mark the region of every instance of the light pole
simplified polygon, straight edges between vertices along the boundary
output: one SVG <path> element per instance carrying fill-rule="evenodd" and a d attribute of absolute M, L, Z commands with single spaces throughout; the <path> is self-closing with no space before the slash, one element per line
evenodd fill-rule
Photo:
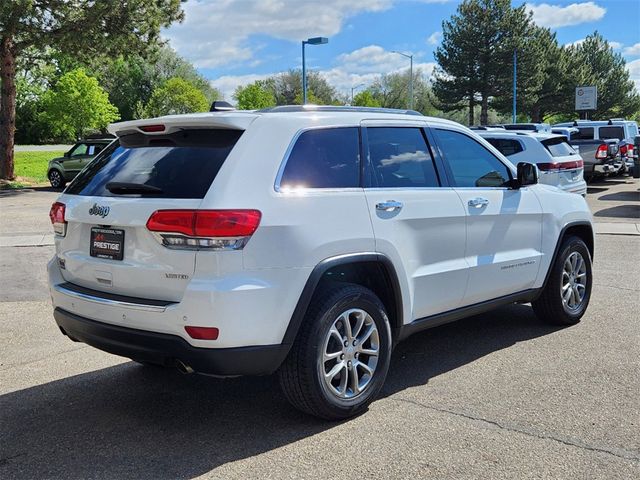
<path fill-rule="evenodd" d="M 355 86 L 351 87 L 351 104 L 353 107 L 354 95 L 354 90 L 363 86 L 364 86 L 364 83 L 362 83 Z"/>
<path fill-rule="evenodd" d="M 410 72 L 409 95 L 409 109 L 412 110 L 414 101 L 413 88 L 413 54 L 407 54 L 402 52 L 396 51 L 392 51 L 392 52 L 403 56 L 410 59 Z"/>
<path fill-rule="evenodd" d="M 324 37 L 314 37 L 302 41 L 302 73 L 303 95 L 303 105 L 307 103 L 307 84 L 306 75 L 305 52 L 305 45 L 315 45 L 324 44 L 328 43 L 328 38 Z"/>
<path fill-rule="evenodd" d="M 517 52 L 514 48 L 513 59 L 513 92 L 512 123 L 515 124 L 516 122 L 517 114 L 516 110 L 517 106 Z"/>

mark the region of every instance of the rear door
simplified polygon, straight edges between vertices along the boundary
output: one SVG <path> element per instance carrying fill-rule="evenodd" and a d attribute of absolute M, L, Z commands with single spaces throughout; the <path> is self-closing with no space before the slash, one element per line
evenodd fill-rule
<path fill-rule="evenodd" d="M 532 288 L 537 275 L 541 256 L 541 237 L 542 225 L 541 206 L 536 196 L 528 187 L 513 190 L 508 186 L 512 176 L 511 171 L 500 159 L 474 138 L 462 130 L 436 127 L 432 131 L 444 161 L 447 176 L 463 204 L 466 214 L 466 240 L 465 257 L 469 267 L 469 282 L 463 302 L 466 306 Z"/>
<path fill-rule="evenodd" d="M 424 123 L 408 124 L 369 121 L 362 124 L 366 163 L 365 192 L 375 235 L 376 250 L 392 260 L 409 296 L 404 302 L 411 307 L 411 311 L 405 310 L 406 321 L 417 319 L 457 308 L 461 303 L 467 283 L 468 273 L 465 257 L 465 210 L 456 192 L 440 182 Z"/>
<path fill-rule="evenodd" d="M 123 136 L 104 150 L 69 186 L 59 201 L 66 205 L 67 235 L 57 239 L 57 252 L 64 268 L 61 273 L 66 281 L 87 288 L 129 296 L 179 302 L 195 267 L 195 250 L 172 249 L 162 245 L 156 236 L 146 228 L 147 221 L 156 210 L 197 209 L 231 150 L 242 134 L 241 130 L 222 129 L 181 130 L 167 135 L 149 135 L 135 133 Z M 116 182 L 139 188 L 132 193 L 114 188 Z"/>

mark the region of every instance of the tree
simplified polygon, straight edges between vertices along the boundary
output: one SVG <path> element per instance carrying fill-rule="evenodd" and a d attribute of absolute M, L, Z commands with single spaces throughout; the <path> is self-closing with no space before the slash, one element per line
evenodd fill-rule
<path fill-rule="evenodd" d="M 157 116 L 202 112 L 208 111 L 210 106 L 204 94 L 190 83 L 184 79 L 178 78 L 171 78 L 162 85 L 154 90 L 148 102 L 144 107 L 144 117 L 159 117 Z"/>
<path fill-rule="evenodd" d="M 360 92 L 355 95 L 353 101 L 353 106 L 374 107 L 381 107 L 380 103 L 373 95 L 371 91 L 367 89 Z"/>
<path fill-rule="evenodd" d="M 289 70 L 289 71 L 272 76 L 264 80 L 263 86 L 273 94 L 277 105 L 289 105 L 302 103 L 302 77 L 301 70 Z M 336 90 L 318 72 L 312 71 L 307 71 L 307 84 L 308 102 L 324 105 L 340 104 Z M 314 97 L 313 102 L 308 92 L 314 92 Z"/>
<path fill-rule="evenodd" d="M 0 179 L 14 179 L 13 161 L 16 103 L 16 62 L 27 48 L 43 51 L 52 46 L 59 51 L 86 57 L 99 54 L 116 54 L 133 51 L 145 51 L 149 45 L 157 45 L 160 29 L 183 17 L 179 0 L 128 0 L 119 2 L 86 0 L 22 0 L 0 2 Z"/>
<path fill-rule="evenodd" d="M 443 22 L 443 41 L 441 46 L 436 49 L 435 57 L 439 67 L 436 71 L 434 86 L 434 92 L 439 102 L 438 107 L 448 111 L 460 109 L 463 103 L 467 103 L 469 110 L 469 123 L 473 120 L 474 107 L 479 99 L 481 109 L 480 122 L 484 125 L 488 123 L 489 102 L 494 96 L 503 95 L 511 81 L 511 69 L 504 66 L 512 65 L 513 51 L 527 43 L 532 26 L 531 15 L 527 14 L 525 5 L 515 8 L 511 8 L 511 0 L 464 0 L 449 21 Z M 532 61 L 532 57 L 525 57 L 522 61 Z"/>
<path fill-rule="evenodd" d="M 243 87 L 241 86 L 237 87 L 233 96 L 237 103 L 237 109 L 249 110 L 266 108 L 277 105 L 272 92 L 263 86 L 265 82 L 257 81 Z"/>
<path fill-rule="evenodd" d="M 632 116 L 640 107 L 640 96 L 635 89 L 624 59 L 621 54 L 615 53 L 606 40 L 597 31 L 586 37 L 585 41 L 578 45 L 568 47 L 568 54 L 575 57 L 578 63 L 587 66 L 587 71 L 580 80 L 580 84 L 572 87 L 583 85 L 593 85 L 597 87 L 598 97 L 597 103 L 598 109 L 593 113 L 594 118 L 607 119 L 606 118 Z M 574 98 L 572 92 L 570 99 Z"/>
<path fill-rule="evenodd" d="M 408 108 L 409 102 L 408 96 L 409 92 L 410 72 L 408 70 L 403 72 L 384 74 L 375 80 L 369 89 L 376 101 L 381 106 L 385 108 L 391 108 L 404 109 Z M 436 112 L 431 100 L 431 89 L 424 75 L 420 69 L 416 69 L 413 74 L 414 109 L 428 115 Z"/>
<path fill-rule="evenodd" d="M 57 138 L 74 141 L 91 130 L 102 130 L 110 123 L 120 118 L 117 109 L 109 102 L 107 93 L 99 86 L 97 79 L 87 76 L 83 69 L 76 69 L 62 76 L 53 89 L 46 92 L 43 97 L 43 117 L 51 127 L 53 133 Z"/>

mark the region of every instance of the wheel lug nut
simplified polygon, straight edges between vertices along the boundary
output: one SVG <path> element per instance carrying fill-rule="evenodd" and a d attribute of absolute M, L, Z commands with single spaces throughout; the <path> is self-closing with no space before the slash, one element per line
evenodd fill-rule
<path fill-rule="evenodd" d="M 353 342 L 353 346 L 356 346 L 357 344 L 357 340 L 354 340 Z"/>
<path fill-rule="evenodd" d="M 344 346 L 347 347 L 348 347 L 348 341 L 345 340 L 344 342 Z"/>
<path fill-rule="evenodd" d="M 359 354 L 357 351 L 355 354 L 355 358 L 358 359 L 359 358 Z"/>
<path fill-rule="evenodd" d="M 348 367 L 351 367 L 352 366 L 352 362 L 350 361 L 348 361 Z"/>
<path fill-rule="evenodd" d="M 343 360 L 345 356 L 344 354 L 341 354 L 340 359 Z"/>

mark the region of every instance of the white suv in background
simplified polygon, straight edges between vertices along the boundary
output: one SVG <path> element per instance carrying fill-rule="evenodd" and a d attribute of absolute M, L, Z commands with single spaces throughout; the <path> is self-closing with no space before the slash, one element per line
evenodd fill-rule
<path fill-rule="evenodd" d="M 568 142 L 565 136 L 551 133 L 507 132 L 497 130 L 477 131 L 480 136 L 486 140 L 514 163 L 524 162 L 536 164 L 540 172 L 540 182 L 557 187 L 567 192 L 579 194 L 585 196 L 587 192 L 587 186 L 584 176 L 584 163 L 582 157 Z"/>
<path fill-rule="evenodd" d="M 119 137 L 84 169 L 53 205 L 50 214 L 56 236 L 56 254 L 48 266 L 55 321 L 67 337 L 143 363 L 178 367 L 181 371 L 226 376 L 278 373 L 283 390 L 294 407 L 327 419 L 345 418 L 363 411 L 382 389 L 394 345 L 412 333 L 514 302 L 531 303 L 540 319 L 563 325 L 578 323 L 590 300 L 594 240 L 590 213 L 583 198 L 537 183 L 537 169 L 530 164 L 513 165 L 491 145 L 460 124 L 408 112 L 362 108 L 290 106 L 256 111 L 234 111 L 174 116 L 113 124 L 109 130 Z"/>

